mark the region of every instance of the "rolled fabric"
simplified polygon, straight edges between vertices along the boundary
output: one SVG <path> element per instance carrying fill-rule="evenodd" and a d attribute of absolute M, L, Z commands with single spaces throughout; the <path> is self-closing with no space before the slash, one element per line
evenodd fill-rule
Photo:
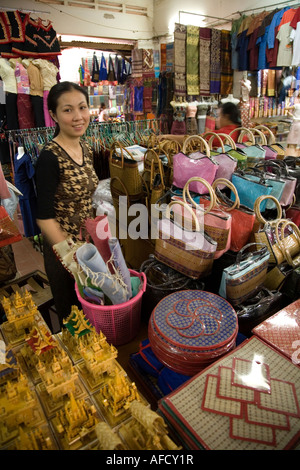
<path fill-rule="evenodd" d="M 131 284 L 130 273 L 128 269 L 123 255 L 119 241 L 116 237 L 113 237 L 108 240 L 108 242 L 113 259 L 114 266 L 118 269 L 128 289 L 128 298 L 129 300 L 132 296 L 132 291 Z"/>
<path fill-rule="evenodd" d="M 116 275 L 112 275 L 109 271 L 106 264 L 95 246 L 90 243 L 84 243 L 76 252 L 77 261 L 85 273 L 91 280 L 92 284 L 101 288 L 103 292 L 111 301 L 113 305 L 124 303 L 127 299 L 127 288 L 123 280 Z"/>

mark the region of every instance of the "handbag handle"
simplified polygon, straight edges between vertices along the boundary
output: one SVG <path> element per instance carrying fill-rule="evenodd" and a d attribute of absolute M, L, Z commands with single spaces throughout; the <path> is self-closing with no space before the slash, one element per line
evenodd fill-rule
<path fill-rule="evenodd" d="M 224 137 L 225 142 L 227 142 L 231 145 L 232 149 L 236 150 L 236 145 L 233 139 L 229 134 L 220 133 L 217 135 L 221 135 L 219 136 Z"/>
<path fill-rule="evenodd" d="M 243 133 L 247 133 L 250 138 L 251 144 L 254 145 L 255 145 L 255 138 L 252 132 L 248 129 L 244 127 L 239 127 L 233 130 L 229 133 L 230 136 L 237 131 L 240 131 L 240 134 L 237 141 L 240 143 L 241 133 L 241 131 L 246 131 Z"/>
<path fill-rule="evenodd" d="M 150 188 L 153 189 L 154 173 L 154 167 L 155 163 L 158 167 L 158 170 L 161 178 L 161 182 L 163 187 L 163 189 L 165 189 L 164 178 L 163 174 L 162 163 L 158 155 L 155 151 L 154 149 L 149 149 L 145 152 L 144 163 L 144 172 L 146 171 L 150 171 L 150 184 Z M 155 157 L 150 160 L 150 170 L 147 167 L 149 159 L 148 156 L 149 154 L 153 154 L 151 155 Z"/>
<path fill-rule="evenodd" d="M 118 141 L 115 141 L 111 144 L 110 149 L 110 162 L 112 166 L 123 169 L 124 167 L 124 155 L 123 151 L 125 151 L 133 161 L 136 161 L 128 150 L 129 149 L 124 148 L 122 144 Z M 115 152 L 115 148 L 118 147 L 119 147 L 121 151 L 121 166 L 113 161 L 113 155 Z"/>
<path fill-rule="evenodd" d="M 208 144 L 204 138 L 199 135 L 191 135 L 185 139 L 182 147 L 182 151 L 185 155 L 186 153 L 187 147 L 190 142 L 193 141 L 198 140 L 202 145 L 200 148 L 202 149 L 204 146 L 205 150 L 206 156 L 210 157 L 210 149 Z"/>
<path fill-rule="evenodd" d="M 211 136 L 208 141 L 209 147 L 211 151 L 212 147 L 212 144 L 214 139 L 217 138 L 219 141 L 220 145 L 222 149 L 222 153 L 225 153 L 225 149 L 223 141 L 219 135 L 220 134 L 215 133 L 211 131 L 212 132 L 207 132 L 201 135 L 204 138 L 208 136 Z"/>
<path fill-rule="evenodd" d="M 236 187 L 235 187 L 231 181 L 225 178 L 219 178 L 215 180 L 214 180 L 212 184 L 212 189 L 216 192 L 216 191 L 218 184 L 222 184 L 231 189 L 233 192 L 235 196 L 235 200 L 232 206 L 228 207 L 225 208 L 228 212 L 240 207 L 240 201 Z M 216 195 L 216 199 L 219 204 L 222 204 L 222 200 L 221 202 L 219 198 L 218 200 L 217 193 Z"/>
<path fill-rule="evenodd" d="M 261 202 L 265 200 L 265 199 L 269 199 L 273 201 L 274 202 L 277 209 L 277 218 L 273 220 L 276 220 L 281 219 L 282 215 L 282 209 L 280 204 L 278 200 L 274 196 L 268 195 L 263 195 L 258 197 L 255 201 L 254 206 L 254 210 L 256 217 L 259 222 L 264 224 L 268 222 L 263 218 L 263 217 L 260 211 L 260 208 Z"/>
<path fill-rule="evenodd" d="M 255 145 L 256 144 L 255 139 L 255 135 L 253 134 L 258 134 L 261 140 L 261 145 L 267 145 L 267 141 L 266 137 L 263 132 L 258 129 L 255 127 L 253 127 L 250 132 L 252 132 L 252 134 L 254 138 L 254 143 L 251 145 Z M 239 136 L 239 139 L 242 139 L 245 134 L 245 131 L 242 131 Z M 238 140 L 239 143 L 242 140 Z"/>
<path fill-rule="evenodd" d="M 246 253 L 246 256 L 248 254 L 255 255 L 260 255 L 259 259 L 260 258 L 261 258 L 266 254 L 268 253 L 268 249 L 266 245 L 262 243 L 250 243 L 246 245 L 238 252 L 236 260 L 237 267 L 239 270 L 239 266 L 242 260 L 243 260 L 243 256 L 245 256 L 245 250 L 249 248 L 251 246 L 255 246 L 260 245 L 262 248 L 260 250 L 256 251 L 253 252 L 253 251 Z"/>
<path fill-rule="evenodd" d="M 282 176 L 282 171 L 286 172 L 285 173 L 284 177 L 287 178 L 288 178 L 288 171 L 285 165 L 281 165 L 276 162 L 278 162 L 281 160 L 274 161 L 272 160 L 268 160 L 266 161 L 262 161 L 256 164 L 253 168 L 258 168 L 263 167 L 264 170 L 267 171 L 274 169 L 274 172 L 278 178 L 279 177 Z"/>
<path fill-rule="evenodd" d="M 123 189 L 127 199 L 127 203 L 128 209 L 130 206 L 130 198 L 127 189 L 122 181 L 119 177 L 114 176 L 114 177 L 111 178 L 110 183 L 110 189 L 112 194 L 113 188 L 113 181 L 117 181 L 122 187 L 122 189 Z M 119 202 L 118 200 L 118 204 L 119 206 Z"/>
<path fill-rule="evenodd" d="M 182 206 L 188 210 L 192 216 L 193 220 L 194 220 L 196 229 L 195 231 L 200 232 L 200 225 L 197 217 L 196 216 L 196 215 L 190 206 L 185 202 L 178 200 L 174 201 L 171 201 L 168 205 L 166 209 L 166 215 L 169 219 L 170 217 L 171 207 L 176 204 L 178 204 Z"/>
<path fill-rule="evenodd" d="M 270 136 L 271 140 L 271 141 L 270 145 L 275 144 L 275 137 L 273 133 L 267 126 L 263 125 L 258 125 L 253 128 L 255 129 L 264 130 L 268 132 Z"/>
<path fill-rule="evenodd" d="M 277 222 L 275 226 L 276 234 L 276 236 L 281 250 L 286 260 L 290 266 L 294 266 L 294 264 L 287 245 L 284 242 L 284 232 L 287 226 L 291 226 L 293 229 L 293 231 L 297 240 L 299 249 L 299 254 L 300 252 L 300 231 L 297 225 L 293 222 L 287 219 L 283 219 L 278 221 Z M 279 233 L 279 227 L 280 223 L 281 225 L 280 236 Z"/>
<path fill-rule="evenodd" d="M 191 196 L 189 189 L 189 184 L 194 181 L 196 181 L 202 183 L 208 190 L 210 198 L 210 203 L 207 209 L 205 210 L 203 215 L 204 215 L 211 211 L 212 209 L 216 204 L 216 196 L 213 190 L 211 185 L 204 179 L 200 177 L 191 177 L 186 183 L 183 189 L 183 193 L 182 195 L 184 203 L 187 204 L 186 195 L 187 195 L 191 202 L 191 204 L 198 208 L 198 204 L 195 202 Z M 202 210 L 201 207 L 200 210 Z"/>

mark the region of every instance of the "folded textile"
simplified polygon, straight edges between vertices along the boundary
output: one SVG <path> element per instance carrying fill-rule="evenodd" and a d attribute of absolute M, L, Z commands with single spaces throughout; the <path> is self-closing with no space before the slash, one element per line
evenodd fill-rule
<path fill-rule="evenodd" d="M 109 272 L 106 264 L 95 246 L 90 243 L 84 243 L 76 252 L 77 261 L 86 275 L 90 278 L 93 285 L 100 287 L 105 295 L 111 300 L 112 304 L 121 304 L 127 300 L 128 292 L 126 285 L 117 273 L 114 275 Z"/>
<path fill-rule="evenodd" d="M 132 296 L 132 289 L 131 284 L 130 273 L 127 267 L 121 248 L 118 238 L 113 237 L 108 240 L 108 242 L 113 259 L 114 266 L 118 269 L 128 290 L 128 298 L 129 300 Z"/>

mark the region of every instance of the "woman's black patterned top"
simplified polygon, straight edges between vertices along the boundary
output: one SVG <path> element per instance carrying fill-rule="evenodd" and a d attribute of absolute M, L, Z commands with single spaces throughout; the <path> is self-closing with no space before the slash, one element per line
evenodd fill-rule
<path fill-rule="evenodd" d="M 45 145 L 40 155 L 36 166 L 37 208 L 37 219 L 51 219 L 55 218 L 59 223 L 62 229 L 75 239 L 80 238 L 80 230 L 87 218 L 93 217 L 92 200 L 92 196 L 98 184 L 98 178 L 93 167 L 93 152 L 90 146 L 84 142 L 81 143 L 83 152 L 83 165 L 76 164 L 60 145 L 53 141 Z"/>

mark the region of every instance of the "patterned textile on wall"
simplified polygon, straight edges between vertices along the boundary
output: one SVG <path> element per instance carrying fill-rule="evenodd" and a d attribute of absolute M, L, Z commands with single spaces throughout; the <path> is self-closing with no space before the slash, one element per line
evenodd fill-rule
<path fill-rule="evenodd" d="M 211 37 L 211 28 L 200 28 L 199 37 L 199 64 L 200 86 L 200 95 L 210 95 L 210 59 Z"/>
<path fill-rule="evenodd" d="M 160 70 L 160 55 L 159 50 L 153 50 L 153 54 L 154 68 L 155 78 L 159 78 Z"/>
<path fill-rule="evenodd" d="M 185 96 L 187 91 L 186 82 L 186 34 L 187 36 L 186 26 L 175 22 L 174 39 L 174 92 L 176 96 Z"/>
<path fill-rule="evenodd" d="M 161 72 L 167 71 L 166 70 L 166 65 L 167 61 L 166 54 L 166 44 L 161 44 L 160 47 L 161 47 L 160 52 L 160 61 L 161 59 L 160 66 Z"/>
<path fill-rule="evenodd" d="M 199 32 L 199 27 L 188 25 L 187 28 L 187 33 L 186 56 L 187 61 L 186 63 L 187 85 L 187 95 L 199 95 Z"/>
<path fill-rule="evenodd" d="M 133 49 L 132 52 L 132 76 L 135 77 L 142 77 L 143 73 L 143 49 Z"/>
<path fill-rule="evenodd" d="M 174 43 L 168 43 L 166 46 L 166 71 L 168 72 L 172 72 L 174 68 Z"/>
<path fill-rule="evenodd" d="M 147 113 L 151 113 L 152 111 L 152 81 L 150 80 L 144 80 L 144 84 L 143 102 L 144 112 Z"/>
<path fill-rule="evenodd" d="M 154 77 L 154 67 L 153 50 L 151 49 L 144 49 L 142 50 L 143 56 L 143 64 L 142 62 L 143 78 L 145 79 Z"/>
<path fill-rule="evenodd" d="M 221 95 L 232 94 L 233 86 L 233 73 L 231 65 L 231 36 L 230 31 L 222 30 L 221 33 L 221 86 L 220 91 Z"/>
<path fill-rule="evenodd" d="M 211 44 L 211 53 L 210 60 L 211 64 L 210 73 L 210 93 L 214 94 L 215 93 L 220 93 L 221 75 L 221 31 L 216 29 L 212 29 Z"/>

